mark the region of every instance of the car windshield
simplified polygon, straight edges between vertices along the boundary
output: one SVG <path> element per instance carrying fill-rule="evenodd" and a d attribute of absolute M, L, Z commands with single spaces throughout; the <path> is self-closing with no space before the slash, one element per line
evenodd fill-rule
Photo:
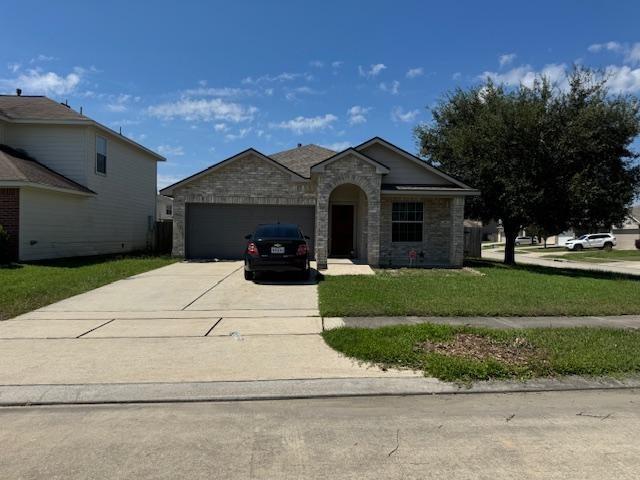
<path fill-rule="evenodd" d="M 288 224 L 272 224 L 268 225 L 261 225 L 256 229 L 255 238 L 301 238 L 300 231 L 296 225 Z"/>
<path fill-rule="evenodd" d="M 578 240 L 585 240 L 587 237 L 587 235 L 583 235 L 579 237 L 578 236 Z"/>

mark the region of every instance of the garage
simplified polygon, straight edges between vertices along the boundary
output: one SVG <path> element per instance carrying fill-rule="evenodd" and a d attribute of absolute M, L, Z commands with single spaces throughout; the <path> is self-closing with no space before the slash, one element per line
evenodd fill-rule
<path fill-rule="evenodd" d="M 220 204 L 186 203 L 185 236 L 186 257 L 192 259 L 238 259 L 242 258 L 246 241 L 244 236 L 253 232 L 258 224 L 271 223 L 294 223 L 300 226 L 304 234 L 310 237 L 309 244 L 310 250 L 313 250 L 314 242 L 315 218 L 315 207 L 311 206 L 236 205 Z"/>

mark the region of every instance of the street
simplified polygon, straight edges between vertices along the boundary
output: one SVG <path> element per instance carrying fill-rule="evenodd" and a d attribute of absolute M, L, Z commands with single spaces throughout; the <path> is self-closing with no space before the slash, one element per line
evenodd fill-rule
<path fill-rule="evenodd" d="M 0 479 L 174 478 L 206 479 L 356 478 L 443 478 L 480 479 L 547 478 L 569 479 L 636 478 L 640 469 L 640 445 L 636 439 L 640 428 L 639 390 L 609 391 L 500 394 L 478 394 L 241 402 L 0 408 Z"/>

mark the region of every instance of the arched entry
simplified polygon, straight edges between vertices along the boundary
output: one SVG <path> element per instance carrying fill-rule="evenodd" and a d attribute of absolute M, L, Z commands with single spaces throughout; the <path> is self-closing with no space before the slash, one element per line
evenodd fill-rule
<path fill-rule="evenodd" d="M 352 184 L 342 184 L 332 191 L 329 198 L 328 248 L 329 256 L 339 258 L 351 258 L 367 262 L 367 237 L 368 203 L 366 194 L 359 186 Z"/>

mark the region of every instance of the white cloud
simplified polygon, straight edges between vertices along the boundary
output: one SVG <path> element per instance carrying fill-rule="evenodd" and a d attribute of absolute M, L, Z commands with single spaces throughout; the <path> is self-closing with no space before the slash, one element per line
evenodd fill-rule
<path fill-rule="evenodd" d="M 183 177 L 178 176 L 174 175 L 168 175 L 158 174 L 157 179 L 157 185 L 159 190 L 160 190 L 181 180 Z"/>
<path fill-rule="evenodd" d="M 384 82 L 380 83 L 379 86 L 380 90 L 387 92 L 393 95 L 397 95 L 399 92 L 400 81 L 395 80 L 388 84 Z"/>
<path fill-rule="evenodd" d="M 323 68 L 325 63 L 319 60 L 312 60 L 314 61 L 310 61 L 309 64 L 311 67 L 318 68 Z"/>
<path fill-rule="evenodd" d="M 424 71 L 422 67 L 418 67 L 414 68 L 410 68 L 406 73 L 406 78 L 412 79 L 423 75 Z"/>
<path fill-rule="evenodd" d="M 621 66 L 610 65 L 605 68 L 605 76 L 607 79 L 607 85 L 613 93 L 618 93 L 625 94 L 632 93 L 636 94 L 640 92 L 640 68 L 633 69 L 627 65 Z"/>
<path fill-rule="evenodd" d="M 0 78 L 0 91 L 13 93 L 16 88 L 21 88 L 25 95 L 41 94 L 48 95 L 62 95 L 71 93 L 76 90 L 82 79 L 83 69 L 77 68 L 74 71 L 65 75 L 60 75 L 54 72 L 43 72 L 37 69 L 31 69 L 13 78 Z"/>
<path fill-rule="evenodd" d="M 503 67 L 510 64 L 514 61 L 517 56 L 515 53 L 510 53 L 506 54 L 503 54 L 498 57 L 500 67 Z"/>
<path fill-rule="evenodd" d="M 462 77 L 462 73 L 460 72 L 456 72 L 452 75 L 452 79 L 455 80 L 457 80 L 461 78 Z"/>
<path fill-rule="evenodd" d="M 148 108 L 148 113 L 152 116 L 167 120 L 175 118 L 181 118 L 187 121 L 200 121 L 219 120 L 235 122 L 239 122 L 252 120 L 258 109 L 252 106 L 245 106 L 235 103 L 225 101 L 219 98 L 211 99 L 190 99 L 186 98 L 178 101 L 156 105 Z"/>
<path fill-rule="evenodd" d="M 140 96 L 133 96 L 129 94 L 120 94 L 116 96 L 110 95 L 109 98 L 109 103 L 106 104 L 106 109 L 111 112 L 122 112 L 127 111 L 130 103 L 135 102 L 140 102 Z"/>
<path fill-rule="evenodd" d="M 20 69 L 22 65 L 21 64 L 17 62 L 12 62 L 14 63 L 9 63 L 8 62 L 7 67 L 11 73 L 15 73 Z"/>
<path fill-rule="evenodd" d="M 635 64 L 640 64 L 640 43 L 634 43 L 628 50 L 625 55 L 625 60 L 630 63 Z"/>
<path fill-rule="evenodd" d="M 51 61 L 56 60 L 56 58 L 52 56 L 48 56 L 43 54 L 40 54 L 30 60 L 29 63 L 31 64 L 36 63 L 47 62 Z"/>
<path fill-rule="evenodd" d="M 361 66 L 358 66 L 359 75 L 367 78 L 371 78 L 376 76 L 380 74 L 383 70 L 387 68 L 385 64 L 380 63 L 378 64 L 374 64 L 370 65 L 369 69 L 366 69 Z"/>
<path fill-rule="evenodd" d="M 292 89 L 285 94 L 285 98 L 290 101 L 298 100 L 298 95 L 302 94 L 305 95 L 320 95 L 324 93 L 324 92 L 312 88 L 307 86 L 303 86 Z"/>
<path fill-rule="evenodd" d="M 243 128 L 239 130 L 236 134 L 230 133 L 225 135 L 225 139 L 228 141 L 234 141 L 246 137 L 252 130 L 251 126 L 246 128 Z"/>
<path fill-rule="evenodd" d="M 159 145 L 156 150 L 162 155 L 168 157 L 183 156 L 185 152 L 182 146 Z"/>
<path fill-rule="evenodd" d="M 588 51 L 593 53 L 597 53 L 603 51 L 610 51 L 617 52 L 623 50 L 623 45 L 618 42 L 610 41 L 605 43 L 593 44 L 588 47 Z"/>
<path fill-rule="evenodd" d="M 343 61 L 335 61 L 331 62 L 331 67 L 335 69 L 337 69 L 341 67 L 344 63 Z"/>
<path fill-rule="evenodd" d="M 188 89 L 183 92 L 185 96 L 202 96 L 229 97 L 235 97 L 252 96 L 258 93 L 254 90 L 250 89 L 226 87 L 218 88 L 202 86 L 194 89 Z"/>
<path fill-rule="evenodd" d="M 340 142 L 336 142 L 328 144 L 321 144 L 320 146 L 327 148 L 331 150 L 339 152 L 345 150 L 349 148 L 353 145 L 351 142 L 346 141 L 342 141 Z"/>
<path fill-rule="evenodd" d="M 298 134 L 327 129 L 325 128 L 330 128 L 333 122 L 337 121 L 337 117 L 332 114 L 326 114 L 322 116 L 308 117 L 299 116 L 291 120 L 270 124 L 270 128 L 286 129 Z"/>
<path fill-rule="evenodd" d="M 490 78 L 497 83 L 509 86 L 518 86 L 521 84 L 529 87 L 533 86 L 534 82 L 544 76 L 549 79 L 551 83 L 562 89 L 568 88 L 567 77 L 566 64 L 547 64 L 539 71 L 535 70 L 529 65 L 523 65 L 512 69 L 503 73 L 486 71 L 478 77 L 482 80 Z"/>
<path fill-rule="evenodd" d="M 371 109 L 370 107 L 366 107 L 355 105 L 347 110 L 348 120 L 351 125 L 361 124 L 367 121 L 366 115 Z"/>
<path fill-rule="evenodd" d="M 286 82 L 301 79 L 309 81 L 313 79 L 313 76 L 307 73 L 294 73 L 284 72 L 277 75 L 273 75 L 267 74 L 256 78 L 250 77 L 246 77 L 240 82 L 244 84 L 249 84 L 253 85 L 263 83 L 282 82 Z"/>
<path fill-rule="evenodd" d="M 214 130 L 217 132 L 223 132 L 228 130 L 228 126 L 224 123 L 216 123 L 214 126 Z"/>
<path fill-rule="evenodd" d="M 401 122 L 408 123 L 414 121 L 420 113 L 420 111 L 416 109 L 417 110 L 404 111 L 402 107 L 397 106 L 392 109 L 391 114 L 391 118 L 393 122 Z"/>

